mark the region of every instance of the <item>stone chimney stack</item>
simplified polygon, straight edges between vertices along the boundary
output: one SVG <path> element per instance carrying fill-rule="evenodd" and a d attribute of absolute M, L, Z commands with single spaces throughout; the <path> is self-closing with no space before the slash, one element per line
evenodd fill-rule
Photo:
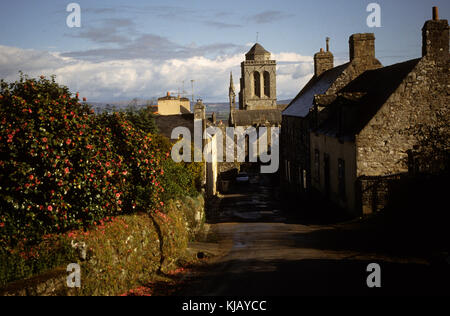
<path fill-rule="evenodd" d="M 422 55 L 423 57 L 427 56 L 437 60 L 447 61 L 449 56 L 449 26 L 447 20 L 439 20 L 438 7 L 433 7 L 432 20 L 426 21 L 422 29 Z"/>
<path fill-rule="evenodd" d="M 321 47 L 320 52 L 319 52 L 314 55 L 314 73 L 316 77 L 320 76 L 322 73 L 334 67 L 334 58 L 333 54 L 329 51 L 329 39 L 327 36 L 326 41 L 326 51 L 325 53 Z"/>
<path fill-rule="evenodd" d="M 197 102 L 194 107 L 194 119 L 199 120 L 204 120 L 206 119 L 206 115 L 205 106 L 200 98 L 199 100 L 198 98 Z"/>
<path fill-rule="evenodd" d="M 350 61 L 356 60 L 371 59 L 375 59 L 375 37 L 373 33 L 359 33 L 351 35 L 349 39 L 349 43 Z"/>

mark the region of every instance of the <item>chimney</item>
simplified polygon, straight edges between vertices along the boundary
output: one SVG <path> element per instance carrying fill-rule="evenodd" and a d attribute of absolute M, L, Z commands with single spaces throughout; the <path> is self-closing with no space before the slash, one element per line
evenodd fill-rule
<path fill-rule="evenodd" d="M 356 60 L 371 59 L 375 59 L 375 37 L 373 33 L 357 33 L 359 34 L 354 34 L 350 36 L 349 41 L 350 61 Z"/>
<path fill-rule="evenodd" d="M 329 39 L 327 36 L 326 41 L 326 51 L 325 53 L 322 47 L 319 52 L 314 55 L 314 73 L 316 77 L 320 76 L 322 73 L 334 67 L 334 58 L 333 54 L 329 51 Z"/>
<path fill-rule="evenodd" d="M 422 55 L 423 57 L 427 56 L 436 60 L 440 60 L 446 62 L 449 56 L 449 26 L 447 20 L 439 20 L 438 7 L 433 7 L 432 14 L 432 20 L 426 21 L 422 29 Z"/>
<path fill-rule="evenodd" d="M 432 15 L 432 19 L 435 21 L 439 20 L 438 7 L 433 7 L 432 10 L 433 10 Z"/>

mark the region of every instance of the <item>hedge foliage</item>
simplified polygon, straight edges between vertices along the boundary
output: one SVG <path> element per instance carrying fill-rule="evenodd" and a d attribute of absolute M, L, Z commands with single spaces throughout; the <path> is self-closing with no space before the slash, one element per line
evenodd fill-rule
<path fill-rule="evenodd" d="M 2 80 L 0 84 L 0 247 L 11 251 L 19 244 L 36 244 L 44 235 L 85 228 L 106 217 L 137 212 L 163 212 L 163 200 L 195 191 L 195 175 L 181 165 L 177 166 L 170 158 L 170 143 L 162 148 L 162 136 L 152 134 L 138 127 L 150 117 L 139 118 L 139 112 L 129 121 L 130 113 L 119 113 L 95 115 L 90 106 L 79 102 L 78 94 L 72 95 L 68 88 L 57 84 L 54 77 L 34 79 L 23 76 L 15 83 L 7 83 Z"/>
<path fill-rule="evenodd" d="M 143 213 L 109 217 L 96 222 L 87 229 L 75 230 L 63 233 L 44 236 L 43 240 L 37 245 L 26 247 L 19 245 L 20 251 L 15 250 L 9 253 L 0 248 L 0 288 L 12 281 L 24 279 L 56 267 L 66 267 L 68 263 L 78 262 L 81 266 L 81 287 L 77 293 L 81 295 L 118 295 L 138 286 L 151 282 L 156 272 L 168 273 L 177 268 L 179 263 L 189 260 L 189 256 L 184 252 L 188 241 L 194 237 L 203 224 L 205 218 L 195 219 L 196 214 L 204 214 L 204 201 L 202 195 L 195 197 L 185 197 L 178 200 L 170 200 L 165 208 L 165 212 L 155 212 L 151 215 Z M 85 250 L 86 258 L 81 261 L 80 254 L 81 249 Z"/>

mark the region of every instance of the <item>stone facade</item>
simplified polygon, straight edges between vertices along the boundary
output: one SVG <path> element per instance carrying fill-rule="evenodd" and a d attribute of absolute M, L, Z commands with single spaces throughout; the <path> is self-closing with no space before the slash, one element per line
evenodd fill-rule
<path fill-rule="evenodd" d="M 333 68 L 333 55 L 329 49 L 329 38 L 326 42 L 326 52 L 321 49 L 314 57 L 314 64 L 315 74 L 311 79 L 282 113 L 281 134 L 280 145 L 281 143 L 280 176 L 281 184 L 286 195 L 295 197 L 299 194 L 308 194 L 312 186 L 311 171 L 310 130 L 318 126 L 327 116 L 327 111 L 322 111 L 325 107 L 315 100 L 328 100 L 322 103 L 331 103 L 335 98 L 334 94 L 366 70 L 375 69 L 382 67 L 381 63 L 375 58 L 375 38 L 373 34 L 354 34 L 349 39 L 349 50 L 350 62 Z M 366 52 L 363 50 L 371 50 Z"/>
<path fill-rule="evenodd" d="M 328 195 L 332 201 L 344 207 L 355 216 L 378 211 L 384 207 L 393 182 L 408 171 L 408 151 L 414 148 L 417 140 L 412 136 L 420 125 L 437 126 L 437 112 L 444 116 L 449 116 L 449 65 L 449 29 L 447 20 L 432 20 L 425 23 L 423 30 L 423 57 L 390 66 L 366 71 L 342 88 L 338 90 L 330 100 L 316 98 L 316 103 L 323 108 L 317 115 L 321 119 L 311 133 L 311 160 L 319 152 L 319 160 L 325 157 L 341 170 L 335 178 L 344 183 L 346 190 L 342 191 L 339 184 L 335 180 L 328 189 L 322 182 L 313 182 L 313 186 L 323 194 Z M 360 51 L 372 44 L 353 45 L 353 60 L 373 57 Z M 312 174 L 325 172 L 323 165 L 311 162 Z M 369 38 L 358 34 L 354 39 Z M 352 52 L 352 42 L 350 48 Z"/>
<path fill-rule="evenodd" d="M 433 124 L 436 118 L 433 114 L 439 110 L 448 110 L 449 101 L 448 90 L 448 65 L 437 66 L 436 61 L 426 56 L 418 62 L 416 66 L 388 99 L 378 113 L 374 116 L 363 130 L 356 136 L 358 169 L 357 176 L 374 176 L 400 173 L 408 171 L 407 158 L 407 151 L 415 146 L 415 138 L 410 135 L 414 126 L 420 124 Z"/>
<path fill-rule="evenodd" d="M 244 110 L 269 109 L 277 109 L 276 94 L 276 61 L 270 59 L 271 54 L 263 48 L 260 44 L 256 43 L 246 55 L 246 59 L 241 64 L 241 76 L 239 98 L 239 109 Z"/>

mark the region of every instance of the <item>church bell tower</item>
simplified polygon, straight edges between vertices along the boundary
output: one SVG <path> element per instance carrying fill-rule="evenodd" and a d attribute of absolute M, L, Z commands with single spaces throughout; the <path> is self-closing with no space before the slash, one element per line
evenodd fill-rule
<path fill-rule="evenodd" d="M 239 110 L 246 110 L 277 109 L 276 92 L 276 61 L 271 59 L 271 53 L 266 50 L 258 43 L 256 43 L 245 56 L 245 60 L 241 64 L 241 76 L 239 98 Z"/>

